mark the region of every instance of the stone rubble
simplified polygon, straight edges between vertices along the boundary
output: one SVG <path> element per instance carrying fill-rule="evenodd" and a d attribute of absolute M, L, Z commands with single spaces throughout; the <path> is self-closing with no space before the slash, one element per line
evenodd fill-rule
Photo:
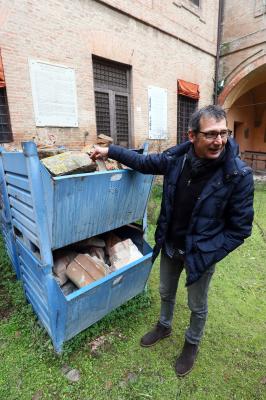
<path fill-rule="evenodd" d="M 79 151 L 68 151 L 64 147 L 40 146 L 38 148 L 38 152 L 40 160 L 53 176 L 58 176 L 81 173 L 88 173 L 98 171 L 110 171 L 124 168 L 121 164 L 114 160 L 109 159 L 105 160 L 98 160 L 95 162 L 91 160 L 90 155 L 93 151 L 95 145 L 103 147 L 108 147 L 114 140 L 110 137 L 102 134 L 98 135 L 95 144 L 85 146 Z"/>
<path fill-rule="evenodd" d="M 111 273 L 116 271 L 128 264 L 137 260 L 143 256 L 131 239 L 122 239 L 112 232 L 109 232 L 102 235 L 89 238 L 70 246 L 66 249 L 57 250 L 54 255 L 54 265 L 53 269 L 54 277 L 66 296 L 76 290 L 96 281 Z"/>

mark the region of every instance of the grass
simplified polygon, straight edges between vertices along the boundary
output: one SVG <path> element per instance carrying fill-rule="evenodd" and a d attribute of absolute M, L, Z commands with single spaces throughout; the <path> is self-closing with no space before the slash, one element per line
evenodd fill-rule
<path fill-rule="evenodd" d="M 0 250 L 0 366 L 0 399 L 7 400 L 26 399 L 120 400 L 163 399 L 204 400 L 221 399 L 254 400 L 266 398 L 265 343 L 265 317 L 266 313 L 265 290 L 266 226 L 266 186 L 258 185 L 256 189 L 255 202 L 255 222 L 252 236 L 239 248 L 219 264 L 213 279 L 209 302 L 209 318 L 196 365 L 192 373 L 183 379 L 176 378 L 173 368 L 175 359 L 183 344 L 183 338 L 189 315 L 186 305 L 186 293 L 183 276 L 179 288 L 172 336 L 152 348 L 144 349 L 139 346 L 139 339 L 157 320 L 160 305 L 157 291 L 158 285 L 158 260 L 153 268 L 150 279 L 148 291 L 117 310 L 67 343 L 61 356 L 55 355 L 49 337 L 38 323 L 29 304 L 25 302 L 21 283 L 15 280 L 2 242 Z M 149 241 L 153 242 L 154 226 L 159 210 L 161 187 L 155 185 L 149 207 L 150 228 L 148 233 Z M 80 372 L 79 382 L 70 383 L 63 372 L 66 367 L 76 369 Z M 102 335 L 103 343 L 96 351 L 92 351 L 90 343 Z"/>

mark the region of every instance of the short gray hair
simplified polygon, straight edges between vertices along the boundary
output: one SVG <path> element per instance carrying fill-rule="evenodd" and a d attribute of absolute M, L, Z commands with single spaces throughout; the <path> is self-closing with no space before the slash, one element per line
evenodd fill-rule
<path fill-rule="evenodd" d="M 226 112 L 223 110 L 221 106 L 217 105 L 208 105 L 196 111 L 191 115 L 189 123 L 189 130 L 194 131 L 192 132 L 196 133 L 200 131 L 200 121 L 202 117 L 205 118 L 213 118 L 217 121 L 219 121 L 223 119 L 227 120 L 226 116 Z"/>

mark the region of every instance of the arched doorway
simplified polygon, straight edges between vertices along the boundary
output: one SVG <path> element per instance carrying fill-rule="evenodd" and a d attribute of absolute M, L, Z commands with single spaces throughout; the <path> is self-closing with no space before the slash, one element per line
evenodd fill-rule
<path fill-rule="evenodd" d="M 240 151 L 243 157 L 252 166 L 254 170 L 261 170 L 266 171 L 266 59 L 265 62 L 258 66 L 258 63 L 248 66 L 237 74 L 226 86 L 219 97 L 219 102 L 227 111 L 229 128 L 233 130 L 236 139 L 240 147 Z"/>

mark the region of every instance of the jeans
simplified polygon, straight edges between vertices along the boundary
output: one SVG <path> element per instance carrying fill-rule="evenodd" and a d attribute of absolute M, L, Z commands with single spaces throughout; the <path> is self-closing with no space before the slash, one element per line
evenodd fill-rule
<path fill-rule="evenodd" d="M 190 320 L 190 324 L 185 334 L 186 340 L 190 343 L 198 345 L 203 334 L 208 312 L 208 292 L 210 281 L 215 269 L 215 264 L 207 270 L 197 282 L 187 287 L 188 299 L 188 306 L 191 312 Z M 172 259 L 163 252 L 162 251 L 160 269 L 160 287 L 161 305 L 160 322 L 163 326 L 170 327 L 172 323 L 177 289 L 179 280 L 181 273 L 184 268 L 184 264 L 182 260 Z"/>

